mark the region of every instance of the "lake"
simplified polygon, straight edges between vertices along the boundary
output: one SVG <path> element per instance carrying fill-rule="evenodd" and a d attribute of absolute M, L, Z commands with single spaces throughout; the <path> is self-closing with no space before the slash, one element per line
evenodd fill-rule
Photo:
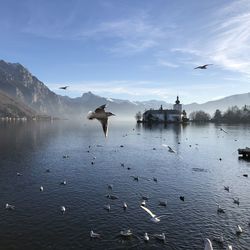
<path fill-rule="evenodd" d="M 33 249 L 37 250 L 102 249 L 204 249 L 204 238 L 213 239 L 223 234 L 225 242 L 224 247 L 212 240 L 214 249 L 225 249 L 228 243 L 233 245 L 233 249 L 250 249 L 250 166 L 250 162 L 238 158 L 237 148 L 250 146 L 250 126 L 205 124 L 201 125 L 189 124 L 184 126 L 171 124 L 149 127 L 131 122 L 117 122 L 117 117 L 111 118 L 108 139 L 104 137 L 100 124 L 96 121 L 15 122 L 0 122 L 0 249 L 7 250 Z M 143 195 L 150 197 L 145 206 L 158 215 L 168 214 L 158 223 L 151 222 L 149 215 L 140 206 Z M 124 229 L 131 229 L 134 235 L 130 240 L 122 239 L 118 233 Z M 156 240 L 152 235 L 164 232 L 166 236 L 165 243 Z M 101 234 L 101 239 L 90 239 L 90 230 Z M 146 244 L 142 238 L 145 232 L 149 233 L 150 241 Z M 111 193 L 118 196 L 118 200 L 110 200 L 105 196 Z M 239 223 L 243 230 L 242 235 L 236 235 L 236 227 Z M 6 203 L 16 206 L 13 212 L 4 208 Z M 217 213 L 217 202 L 226 211 L 222 214 Z M 159 199 L 167 200 L 167 207 L 159 206 Z M 232 203 L 234 197 L 239 197 L 240 205 Z M 172 153 L 168 151 L 167 145 L 171 146 L 177 153 Z M 125 212 L 122 206 L 124 201 L 129 205 Z M 108 204 L 112 207 L 109 213 L 104 207 Z M 60 206 L 65 206 L 66 212 L 62 215 Z M 134 180 L 131 176 L 139 176 L 139 181 Z M 229 192 L 223 189 L 225 185 L 230 187 Z M 108 189 L 108 184 L 113 184 L 113 190 Z M 66 185 L 59 185 L 64 180 L 68 181 Z M 221 126 L 227 133 L 220 131 Z M 180 200 L 180 196 L 184 196 L 184 201 Z M 248 179 L 242 174 L 249 174 Z M 67 154 L 69 158 L 62 158 Z M 43 186 L 43 193 L 39 190 Z M 157 182 L 152 180 L 157 177 Z"/>

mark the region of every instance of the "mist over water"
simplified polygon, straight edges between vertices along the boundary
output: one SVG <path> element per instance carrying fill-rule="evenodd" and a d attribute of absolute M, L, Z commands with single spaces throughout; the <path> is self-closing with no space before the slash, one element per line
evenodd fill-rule
<path fill-rule="evenodd" d="M 160 125 L 151 127 L 135 124 L 135 122 L 118 122 L 114 119 L 110 119 L 109 134 L 105 140 L 101 125 L 96 121 L 88 121 L 22 122 L 14 123 L 0 122 L 0 208 L 0 249 L 8 250 L 31 249 L 41 250 L 48 249 L 187 249 L 204 249 L 203 239 L 218 237 L 223 234 L 225 242 L 224 248 L 213 241 L 214 249 L 225 249 L 226 244 L 232 244 L 234 249 L 250 249 L 250 198 L 250 178 L 242 177 L 246 172 L 250 177 L 250 162 L 238 159 L 237 148 L 249 146 L 250 126 L 222 125 L 227 133 L 220 131 L 220 127 L 213 124 L 197 125 Z M 150 221 L 150 217 L 140 207 L 141 195 L 150 196 L 146 206 L 157 215 L 170 213 L 157 224 Z M 132 229 L 135 236 L 130 240 L 122 240 L 119 236 L 120 229 Z M 166 243 L 158 242 L 150 235 L 164 232 L 166 235 Z M 90 229 L 102 235 L 101 239 L 90 239 Z M 118 196 L 119 200 L 110 200 L 105 197 L 109 192 Z M 226 214 L 217 214 L 217 202 L 225 209 Z M 243 232 L 239 237 L 235 233 L 237 223 L 242 226 Z M 168 203 L 166 208 L 158 206 L 159 199 L 166 199 Z M 17 209 L 11 211 L 5 210 L 5 203 L 13 204 Z M 142 238 L 145 232 L 149 232 L 150 242 L 145 244 Z M 232 202 L 234 197 L 240 197 L 240 206 Z M 102 207 L 106 204 L 111 204 L 111 212 L 107 211 Z M 170 153 L 165 145 L 170 145 L 177 153 Z M 60 206 L 66 206 L 66 214 L 60 213 Z M 129 206 L 125 212 L 122 207 L 124 200 Z M 139 176 L 139 182 L 135 181 L 130 176 Z M 224 191 L 224 186 L 230 186 L 230 192 Z M 67 180 L 67 185 L 60 185 L 61 180 Z M 113 191 L 108 190 L 108 184 L 113 184 Z M 186 197 L 184 202 L 179 199 L 180 195 Z M 42 193 L 39 189 L 40 185 L 45 189 Z M 70 155 L 65 160 L 62 155 Z M 157 183 L 153 181 L 153 177 L 158 179 Z M 23 175 L 17 176 L 17 171 Z M 120 166 L 123 162 L 125 167 Z"/>

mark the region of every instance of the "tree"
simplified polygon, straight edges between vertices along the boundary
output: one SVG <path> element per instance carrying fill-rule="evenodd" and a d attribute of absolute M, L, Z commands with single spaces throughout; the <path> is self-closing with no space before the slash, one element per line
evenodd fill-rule
<path fill-rule="evenodd" d="M 137 121 L 141 121 L 142 117 L 142 115 L 140 111 L 136 113 L 135 118 Z"/>
<path fill-rule="evenodd" d="M 189 114 L 191 115 L 189 116 L 192 121 L 201 122 L 206 122 L 210 121 L 211 117 L 209 114 L 201 110 L 199 111 L 195 111 Z"/>
<path fill-rule="evenodd" d="M 221 122 L 222 120 L 222 112 L 218 109 L 217 109 L 214 114 L 213 119 L 215 122 Z"/>

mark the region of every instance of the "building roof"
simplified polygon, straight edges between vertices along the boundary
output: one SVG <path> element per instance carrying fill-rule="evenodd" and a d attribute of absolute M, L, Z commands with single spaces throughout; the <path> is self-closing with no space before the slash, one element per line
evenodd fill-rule
<path fill-rule="evenodd" d="M 145 111 L 143 115 L 152 114 L 178 114 L 178 116 L 181 112 L 178 110 L 168 109 L 165 109 L 161 110 L 149 110 Z"/>

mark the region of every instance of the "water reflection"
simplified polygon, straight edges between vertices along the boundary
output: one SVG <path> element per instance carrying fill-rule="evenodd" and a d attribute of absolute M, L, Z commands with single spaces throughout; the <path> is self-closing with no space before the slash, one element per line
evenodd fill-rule
<path fill-rule="evenodd" d="M 203 239 L 207 237 L 212 239 L 223 233 L 226 243 L 231 243 L 235 249 L 247 249 L 250 243 L 249 214 L 249 194 L 250 184 L 249 179 L 241 176 L 246 173 L 250 175 L 248 162 L 238 160 L 237 148 L 248 146 L 250 127 L 222 126 L 229 134 L 222 133 L 214 124 L 199 125 L 195 124 L 161 124 L 149 126 L 145 124 L 123 123 L 111 123 L 108 139 L 104 137 L 99 123 L 77 123 L 57 121 L 56 122 L 0 123 L 0 203 L 3 208 L 6 203 L 14 204 L 17 210 L 12 213 L 0 208 L 0 248 L 5 250 L 32 249 L 42 250 L 47 249 L 126 249 L 136 245 L 135 249 L 188 249 L 203 249 Z M 152 223 L 140 206 L 141 194 L 149 196 L 148 207 L 157 214 L 171 213 L 158 224 Z M 165 232 L 168 244 L 164 245 L 153 239 L 146 245 L 142 239 L 145 232 L 152 234 Z M 138 238 L 132 241 L 120 242 L 116 238 L 120 230 L 131 228 Z M 118 196 L 119 200 L 107 200 L 108 184 L 112 184 L 114 188 L 112 193 Z M 103 238 L 99 241 L 90 240 L 89 230 L 100 232 Z M 239 238 L 235 234 L 235 228 L 238 223 L 243 227 L 244 232 Z M 226 210 L 225 215 L 218 215 L 216 203 L 220 203 Z M 166 199 L 168 203 L 166 208 L 159 207 L 159 199 Z M 170 153 L 163 144 L 170 145 L 178 154 Z M 232 197 L 240 197 L 240 206 L 233 204 Z M 102 208 L 109 202 L 112 209 L 108 212 Z M 66 207 L 66 213 L 62 216 L 59 209 L 62 205 Z M 124 200 L 129 206 L 125 212 L 122 206 Z M 142 176 L 137 183 L 131 176 Z M 185 196 L 185 203 L 179 200 L 180 195 Z M 225 192 L 224 186 L 230 186 L 230 192 Z M 61 180 L 66 180 L 68 185 L 60 185 Z M 42 193 L 39 189 L 41 185 L 45 188 Z M 17 176 L 15 172 L 20 172 L 23 176 Z M 215 242 L 214 249 L 220 249 Z M 62 155 L 70 155 L 65 160 Z M 153 181 L 153 177 L 157 178 L 157 183 Z M 95 165 L 90 165 L 94 158 Z M 217 160 L 221 157 L 222 161 Z"/>

